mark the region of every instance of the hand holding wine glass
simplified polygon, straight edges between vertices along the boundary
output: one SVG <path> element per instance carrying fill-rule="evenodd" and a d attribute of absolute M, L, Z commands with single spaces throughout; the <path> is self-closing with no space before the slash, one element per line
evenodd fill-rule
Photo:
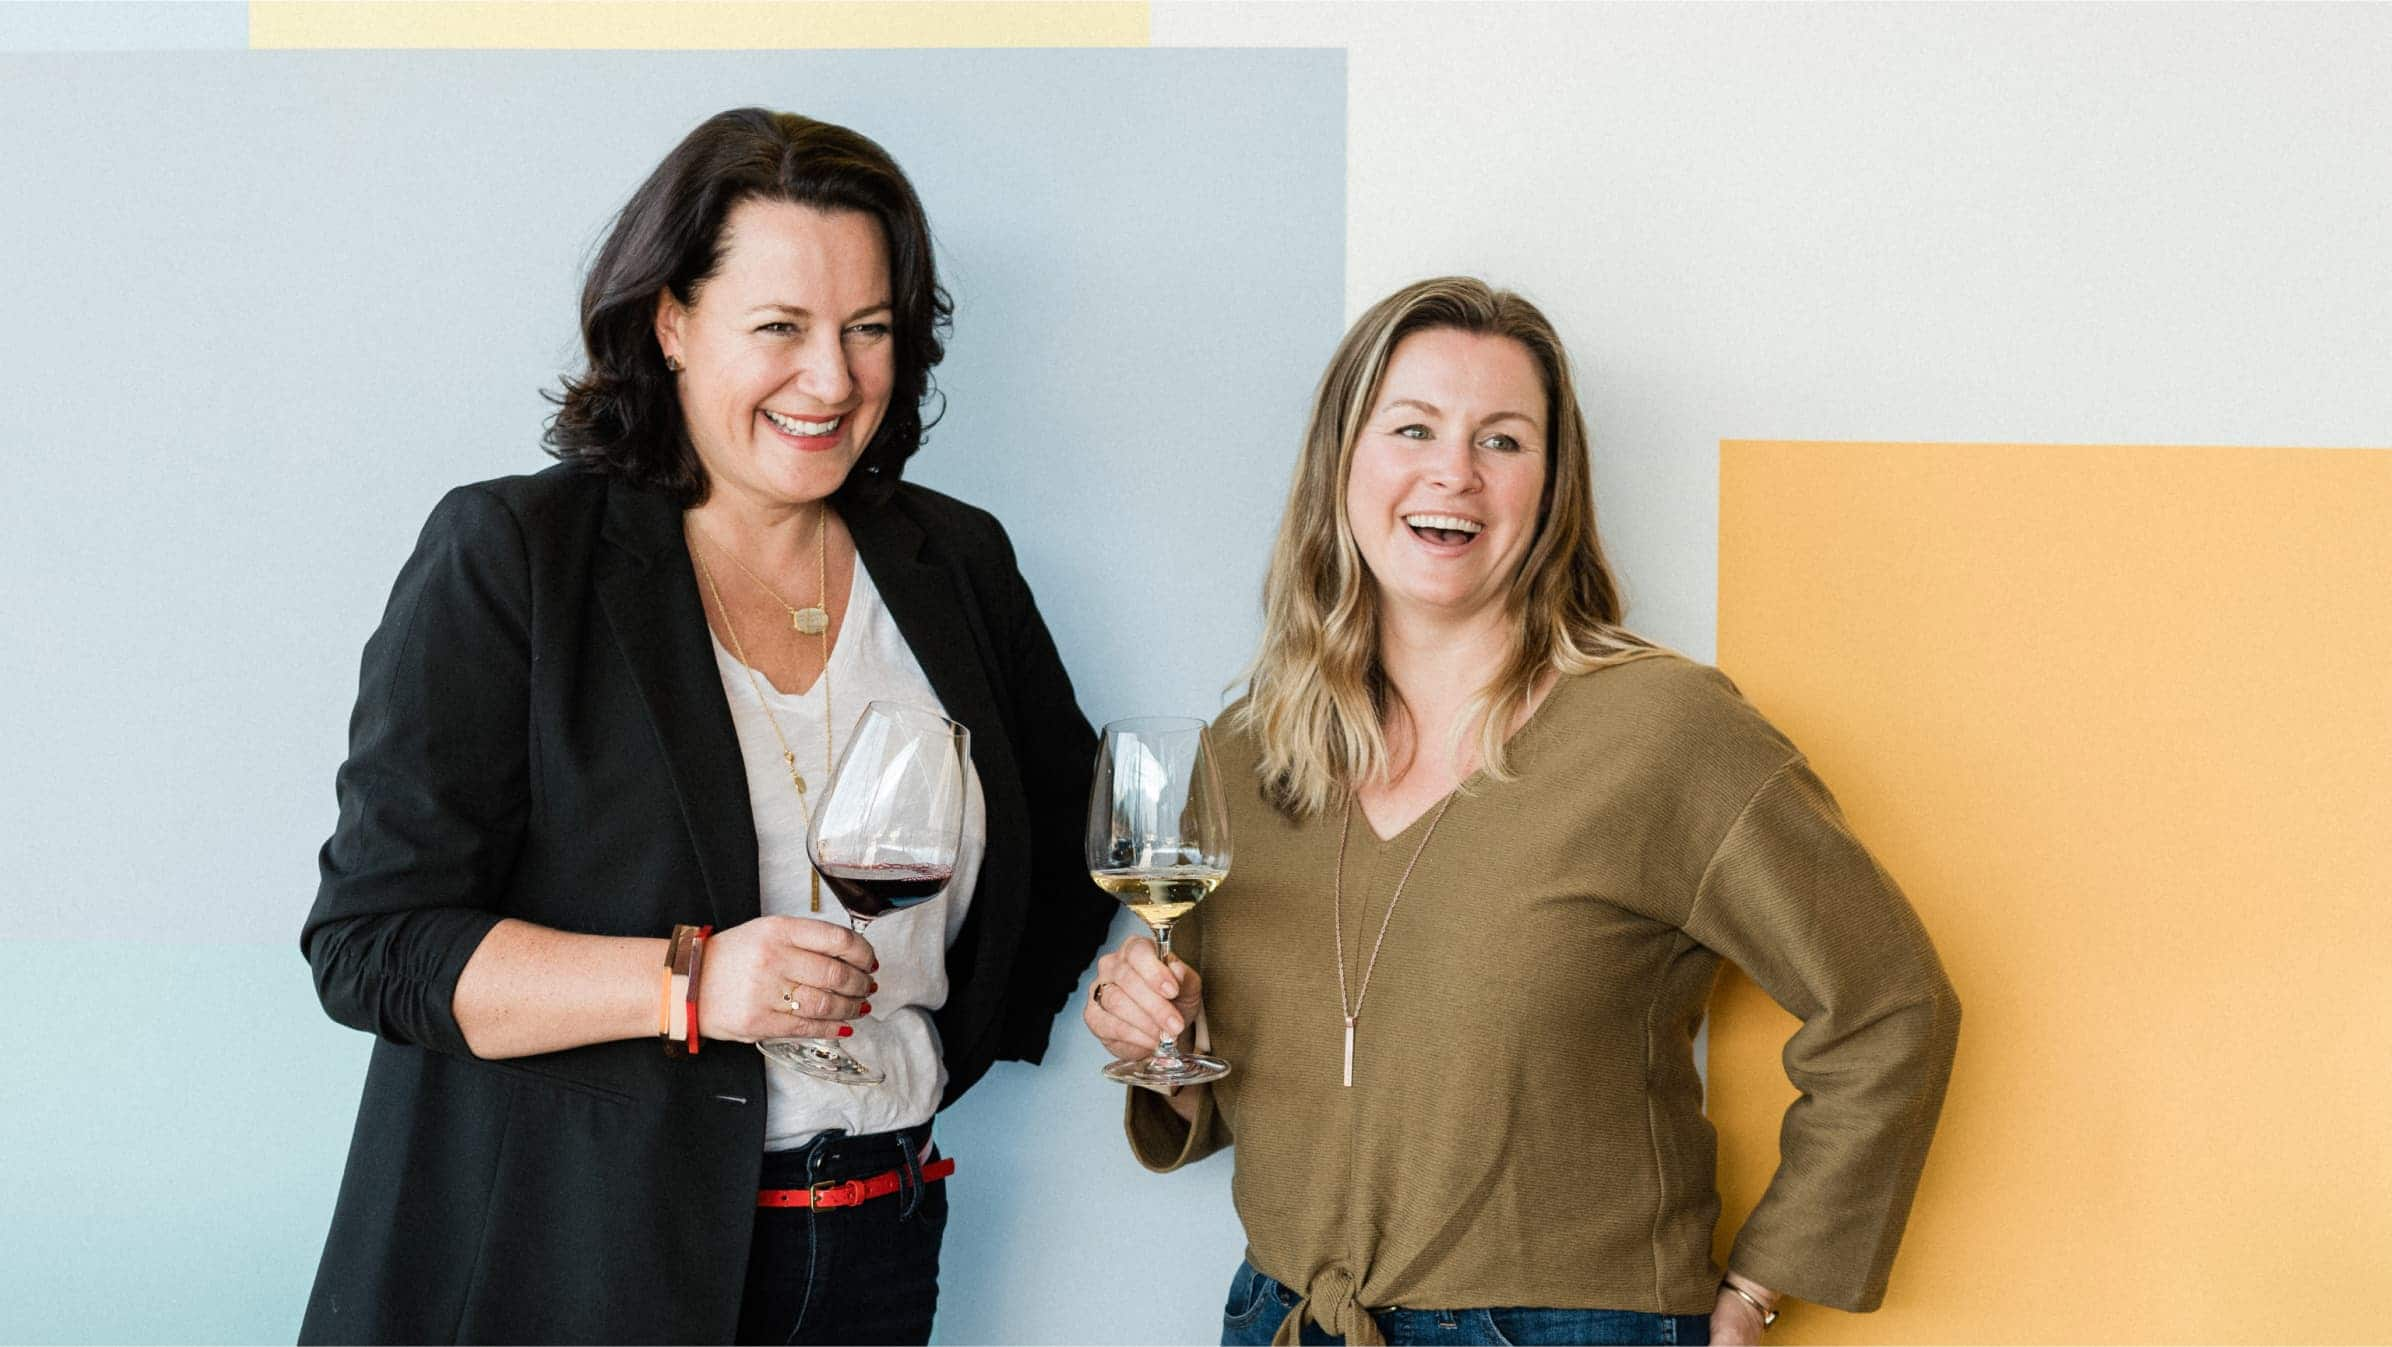
<path fill-rule="evenodd" d="M 962 837 L 969 766 L 969 730 L 938 713 L 893 702 L 876 701 L 867 706 L 813 813 L 807 844 L 809 860 L 846 909 L 852 929 L 860 936 L 875 919 L 934 899 L 951 881 Z M 826 1039 L 782 1039 L 761 1041 L 757 1045 L 772 1061 L 814 1077 L 852 1085 L 878 1084 L 886 1077 Z"/>
<path fill-rule="evenodd" d="M 1084 1004 L 1083 1022 L 1112 1056 L 1123 1061 L 1145 1060 L 1160 1040 L 1186 1031 L 1203 1012 L 1203 982 L 1197 969 L 1175 955 L 1165 964 L 1156 940 L 1144 935 L 1127 938 L 1118 949 L 1104 954 L 1097 961 L 1095 983 L 1103 989 Z"/>
<path fill-rule="evenodd" d="M 1092 879 L 1136 913 L 1155 932 L 1158 968 L 1142 972 L 1141 981 L 1174 989 L 1160 995 L 1176 997 L 1179 965 L 1170 955 L 1171 927 L 1226 878 L 1232 856 L 1226 803 L 1215 777 L 1204 721 L 1157 717 L 1116 721 L 1104 727 L 1089 812 L 1087 857 Z M 1187 1025 L 1176 1007 L 1145 1007 L 1159 1031 L 1156 1051 L 1140 1060 L 1117 1061 L 1103 1069 L 1108 1078 L 1161 1090 L 1221 1079 L 1231 1070 L 1222 1059 L 1180 1050 L 1176 1041 Z"/>
<path fill-rule="evenodd" d="M 719 932 L 708 940 L 701 997 L 704 1037 L 710 1042 L 755 1042 L 792 1036 L 840 1036 L 870 993 L 873 952 L 866 940 L 840 925 L 799 916 L 767 914 Z"/>

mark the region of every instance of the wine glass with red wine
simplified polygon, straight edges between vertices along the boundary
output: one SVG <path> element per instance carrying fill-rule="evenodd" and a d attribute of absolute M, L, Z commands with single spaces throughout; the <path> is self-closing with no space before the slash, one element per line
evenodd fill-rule
<path fill-rule="evenodd" d="M 936 712 L 894 702 L 874 701 L 866 707 L 813 811 L 807 849 L 813 867 L 846 910 L 851 927 L 861 935 L 876 918 L 935 899 L 951 882 L 962 834 L 969 765 L 969 730 Z M 775 1062 L 811 1076 L 850 1085 L 878 1084 L 885 1074 L 857 1060 L 831 1040 L 783 1039 L 758 1042 L 759 1049 Z"/>

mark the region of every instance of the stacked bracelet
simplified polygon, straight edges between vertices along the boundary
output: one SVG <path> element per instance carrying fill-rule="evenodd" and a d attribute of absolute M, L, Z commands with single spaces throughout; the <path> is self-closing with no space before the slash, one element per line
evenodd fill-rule
<path fill-rule="evenodd" d="M 705 941 L 713 934 L 712 926 L 676 925 L 669 939 L 665 963 L 660 975 L 658 1033 L 665 1050 L 669 1055 L 696 1054 L 700 1049 L 698 1004 Z"/>
<path fill-rule="evenodd" d="M 710 925 L 699 928 L 690 942 L 687 976 L 686 999 L 686 1051 L 693 1055 L 700 1051 L 699 1011 L 700 977 L 702 969 L 705 944 L 714 930 Z"/>
<path fill-rule="evenodd" d="M 691 953 L 700 928 L 693 925 L 677 925 L 673 929 L 668 945 L 663 976 L 659 1028 L 664 1048 L 668 1054 L 679 1055 L 686 1050 L 690 1003 L 690 967 Z"/>

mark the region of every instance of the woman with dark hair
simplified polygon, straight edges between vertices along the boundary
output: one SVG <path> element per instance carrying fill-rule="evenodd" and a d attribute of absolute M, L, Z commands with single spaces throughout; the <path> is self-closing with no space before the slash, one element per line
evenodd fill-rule
<path fill-rule="evenodd" d="M 1853 836 L 1801 753 L 1719 675 L 1629 632 L 1595 526 L 1587 433 L 1559 335 L 1529 301 L 1463 277 L 1408 285 L 1358 318 L 1322 378 L 1269 570 L 1263 642 L 1219 737 L 1238 852 L 1234 874 L 1179 926 L 1171 967 L 1142 939 L 1102 958 L 1084 1022 L 1123 1060 L 1191 1024 L 1236 1070 L 1166 1098 L 1132 1089 L 1126 1123 L 1138 1159 L 1164 1171 L 1235 1144 L 1234 1196 L 1249 1240 L 1224 1310 L 1223 1343 L 1753 1343 L 1787 1296 L 1863 1311 L 1879 1304 L 1949 1077 L 1960 1007 L 1926 934 L 1899 890 Z M 1784 1057 L 1802 1099 L 1786 1114 L 1777 1176 L 1721 1267 L 1713 1262 L 1713 1140 L 1692 1048 L 1715 974 L 1730 959 L 1804 1022 Z"/>
<path fill-rule="evenodd" d="M 588 369 L 566 383 L 548 438 L 557 467 L 453 490 L 434 511 L 366 650 L 333 833 L 302 943 L 329 1015 L 377 1035 L 350 1155 L 301 1336 L 308 1341 L 926 1342 L 947 1203 L 930 1120 L 1000 1059 L 1035 1061 L 1113 912 L 1080 867 L 1079 834 L 1095 741 L 1001 528 L 988 514 L 900 479 L 919 446 L 949 313 L 917 194 L 882 148 L 850 129 L 749 108 L 712 117 L 673 150 L 625 205 L 591 268 L 581 303 Z M 806 857 L 807 816 L 858 711 L 877 698 L 933 709 L 971 731 L 963 832 L 952 883 L 921 910 L 856 935 Z M 877 1084 L 783 1069 L 740 1043 L 833 1038 L 886 1077 Z"/>

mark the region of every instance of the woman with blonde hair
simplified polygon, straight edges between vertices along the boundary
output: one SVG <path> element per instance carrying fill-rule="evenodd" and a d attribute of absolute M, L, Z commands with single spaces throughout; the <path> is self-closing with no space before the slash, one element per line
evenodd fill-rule
<path fill-rule="evenodd" d="M 1216 731 L 1239 854 L 1233 877 L 1184 922 L 1168 966 L 1140 939 L 1103 958 L 1085 1023 L 1125 1060 L 1189 1025 L 1236 1068 L 1225 1080 L 1164 1095 L 1130 1091 L 1127 1132 L 1141 1162 L 1168 1171 L 1235 1143 L 1234 1196 L 1250 1242 L 1225 1306 L 1222 1342 L 1753 1342 L 1787 1296 L 1858 1311 L 1878 1306 L 1950 1074 L 1959 1004 L 1919 921 L 1794 747 L 1717 673 L 1629 633 L 1595 529 L 1586 430 L 1559 337 L 1533 304 L 1473 280 L 1446 277 L 1405 287 L 1358 319 L 1323 375 L 1266 584 L 1266 629 L 1243 696 Z M 1720 962 L 1734 961 L 1803 1022 L 1784 1058 L 1802 1097 L 1786 1114 L 1778 1173 L 1722 1268 L 1713 1263 L 1714 1145 L 1692 1047 Z"/>

